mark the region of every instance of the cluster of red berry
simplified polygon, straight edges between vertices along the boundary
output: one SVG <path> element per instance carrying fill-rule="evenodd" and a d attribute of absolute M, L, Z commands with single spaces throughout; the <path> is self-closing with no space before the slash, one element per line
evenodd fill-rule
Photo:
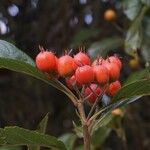
<path fill-rule="evenodd" d="M 117 56 L 111 56 L 106 59 L 101 58 L 97 58 L 92 64 L 89 57 L 86 53 L 85 53 L 81 51 L 72 57 L 70 55 L 66 54 L 58 58 L 54 55 L 54 53 L 50 51 L 46 51 L 42 48 L 41 47 L 41 52 L 37 55 L 36 60 L 36 64 L 38 69 L 54 77 L 59 76 L 65 78 L 67 86 L 72 90 L 76 88 L 81 89 L 82 87 L 83 94 L 85 97 L 89 97 L 86 99 L 92 104 L 96 101 L 97 97 L 103 93 L 107 94 L 107 95 L 112 97 L 121 88 L 121 84 L 118 80 L 120 75 L 120 71 L 122 66 L 122 64 L 120 60 Z M 83 88 L 84 86 L 84 92 L 83 90 L 82 86 Z"/>

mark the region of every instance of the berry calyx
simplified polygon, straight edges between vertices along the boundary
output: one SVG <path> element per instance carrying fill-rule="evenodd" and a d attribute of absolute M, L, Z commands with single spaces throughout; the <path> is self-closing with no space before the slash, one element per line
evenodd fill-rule
<path fill-rule="evenodd" d="M 102 91 L 100 87 L 98 87 L 96 84 L 92 84 L 90 85 L 90 88 L 88 87 L 85 89 L 84 94 L 85 97 L 88 97 L 87 101 L 88 100 L 88 101 L 90 104 L 94 104 L 95 101 L 96 101 L 98 95 L 99 96 L 102 93 Z M 93 91 L 95 92 L 96 94 L 93 93 Z M 91 90 L 91 89 L 93 89 Z M 92 91 L 92 90 L 94 90 Z M 98 94 L 96 95 L 96 94 Z M 89 97 L 88 97 L 89 96 Z"/>
<path fill-rule="evenodd" d="M 44 72 L 51 73 L 56 71 L 57 69 L 57 63 L 55 57 L 56 57 L 52 52 L 46 51 L 41 51 L 36 57 L 36 58 L 35 62 L 36 60 L 36 65 L 38 69 Z"/>
<path fill-rule="evenodd" d="M 61 56 L 58 60 L 58 72 L 60 76 L 65 77 L 73 75 L 75 70 L 74 69 L 74 60 L 71 56 L 67 55 L 63 55 L 65 56 Z"/>
<path fill-rule="evenodd" d="M 105 20 L 110 22 L 115 20 L 116 18 L 116 13 L 113 9 L 110 9 L 106 10 L 104 14 L 104 18 Z"/>
<path fill-rule="evenodd" d="M 112 97 L 121 89 L 121 85 L 119 81 L 118 80 L 116 81 L 111 83 L 108 87 L 106 91 L 106 94 L 111 97 Z"/>
<path fill-rule="evenodd" d="M 75 55 L 74 56 L 75 65 L 77 66 L 75 66 L 77 69 L 78 66 L 89 65 L 90 65 L 90 59 L 87 54 L 83 53 L 84 52 L 80 52 Z"/>
<path fill-rule="evenodd" d="M 95 59 L 92 64 L 92 66 L 101 65 L 103 64 L 105 60 L 102 58 L 97 58 L 99 59 Z"/>
<path fill-rule="evenodd" d="M 103 65 L 97 65 L 93 67 L 94 74 L 95 78 L 95 81 L 99 84 L 103 85 L 107 83 L 108 83 L 109 79 L 109 73 L 107 68 Z"/>
<path fill-rule="evenodd" d="M 105 60 L 111 63 L 116 63 L 118 65 L 121 70 L 122 66 L 122 63 L 118 57 L 116 56 L 111 56 L 109 57 Z"/>
<path fill-rule="evenodd" d="M 103 64 L 107 69 L 109 74 L 109 78 L 111 82 L 114 81 L 115 81 L 119 78 L 120 74 L 120 68 L 119 67 L 116 63 L 106 62 Z"/>
<path fill-rule="evenodd" d="M 93 80 L 94 82 L 94 72 L 92 67 L 88 65 L 86 65 L 84 66 L 78 67 L 76 70 L 75 75 L 76 81 L 81 84 L 87 84 L 92 82 Z"/>

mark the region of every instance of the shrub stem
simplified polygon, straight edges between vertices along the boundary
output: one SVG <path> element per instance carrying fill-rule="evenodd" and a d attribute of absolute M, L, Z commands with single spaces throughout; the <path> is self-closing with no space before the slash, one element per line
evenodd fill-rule
<path fill-rule="evenodd" d="M 91 144 L 91 139 L 88 127 L 88 125 L 83 125 L 83 130 L 84 144 L 84 150 L 90 150 Z"/>
<path fill-rule="evenodd" d="M 90 135 L 89 126 L 87 123 L 87 121 L 84 108 L 83 103 L 84 102 L 79 100 L 78 102 L 77 109 L 78 107 L 78 111 L 81 117 L 82 126 L 83 134 L 84 146 L 84 150 L 90 150 L 91 144 L 91 139 Z"/>

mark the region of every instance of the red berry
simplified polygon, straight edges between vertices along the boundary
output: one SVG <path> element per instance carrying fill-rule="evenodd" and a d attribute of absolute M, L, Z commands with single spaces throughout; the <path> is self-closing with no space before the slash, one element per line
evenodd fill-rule
<path fill-rule="evenodd" d="M 97 65 L 93 67 L 95 77 L 95 81 L 100 84 L 104 85 L 104 84 L 108 83 L 109 79 L 109 73 L 107 68 L 103 65 Z"/>
<path fill-rule="evenodd" d="M 116 56 L 111 56 L 107 58 L 107 61 L 111 63 L 115 63 L 119 66 L 120 70 L 122 67 L 122 63 L 118 57 Z"/>
<path fill-rule="evenodd" d="M 79 67 L 78 67 L 75 73 L 75 76 L 78 83 L 83 84 L 87 84 L 93 81 L 94 81 L 94 72 L 92 67 L 88 65 L 83 66 Z"/>
<path fill-rule="evenodd" d="M 71 76 L 73 77 L 66 78 L 66 83 L 68 87 L 72 90 L 74 85 L 76 84 L 76 85 L 80 90 L 81 86 L 76 80 L 75 75 Z"/>
<path fill-rule="evenodd" d="M 119 66 L 115 63 L 111 63 L 106 61 L 104 64 L 104 66 L 108 69 L 109 75 L 110 82 L 111 81 L 115 81 L 119 78 L 120 74 L 120 70 Z"/>
<path fill-rule="evenodd" d="M 47 73 L 51 72 L 54 72 L 57 68 L 57 63 L 55 57 L 55 55 L 51 52 L 45 51 L 41 51 L 36 57 L 36 65 L 38 69 L 44 72 L 49 72 Z"/>
<path fill-rule="evenodd" d="M 100 87 L 97 87 L 97 85 L 96 84 L 92 84 L 90 85 L 90 88 L 88 87 L 85 89 L 84 94 L 86 98 L 87 96 L 89 96 L 89 98 L 87 99 L 89 103 L 94 104 L 95 101 L 96 101 L 97 98 L 97 96 L 92 92 L 92 90 L 98 95 L 100 95 L 102 91 Z M 91 95 L 90 97 L 89 95 Z M 90 89 L 90 88 L 92 88 Z M 93 89 L 91 90 L 91 89 Z"/>
<path fill-rule="evenodd" d="M 74 68 L 74 60 L 71 56 L 67 55 L 63 55 L 65 56 L 61 56 L 58 60 L 58 72 L 60 76 L 64 77 L 73 75 L 74 71 L 75 71 Z"/>
<path fill-rule="evenodd" d="M 111 83 L 107 89 L 106 92 L 107 95 L 112 97 L 113 96 L 119 91 L 120 88 L 121 90 L 121 85 L 119 81 L 118 80 L 116 81 Z"/>
<path fill-rule="evenodd" d="M 75 64 L 75 68 L 79 67 L 77 66 L 90 65 L 90 59 L 87 54 L 83 53 L 84 52 L 81 52 L 77 53 L 74 57 Z"/>

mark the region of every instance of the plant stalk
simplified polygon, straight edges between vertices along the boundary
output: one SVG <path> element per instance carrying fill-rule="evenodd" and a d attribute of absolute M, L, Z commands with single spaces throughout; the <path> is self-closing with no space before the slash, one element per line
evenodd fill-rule
<path fill-rule="evenodd" d="M 90 149 L 91 143 L 91 139 L 88 127 L 87 125 L 83 125 L 83 130 L 84 144 L 84 150 L 90 150 L 91 148 Z"/>
<path fill-rule="evenodd" d="M 83 102 L 82 101 L 78 101 L 78 106 L 77 106 L 79 114 L 80 114 L 82 125 L 83 134 L 84 146 L 84 150 L 90 150 L 91 144 L 91 139 L 90 135 L 89 126 L 87 123 L 87 121 L 84 109 Z"/>

